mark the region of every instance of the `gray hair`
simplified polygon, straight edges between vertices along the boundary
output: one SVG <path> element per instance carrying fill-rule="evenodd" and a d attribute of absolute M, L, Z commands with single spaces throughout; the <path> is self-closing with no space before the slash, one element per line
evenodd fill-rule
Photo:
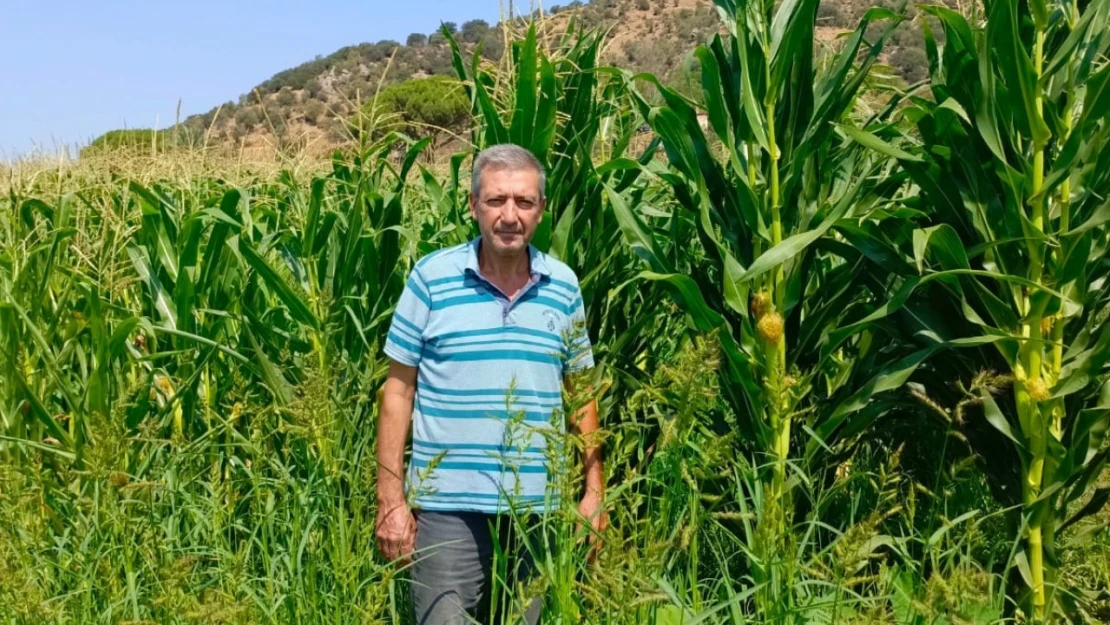
<path fill-rule="evenodd" d="M 541 163 L 529 150 L 514 144 L 499 144 L 488 147 L 480 152 L 475 160 L 471 178 L 471 195 L 478 198 L 481 187 L 481 174 L 488 168 L 513 170 L 532 169 L 538 173 L 540 199 L 545 198 L 546 178 L 546 173 Z"/>

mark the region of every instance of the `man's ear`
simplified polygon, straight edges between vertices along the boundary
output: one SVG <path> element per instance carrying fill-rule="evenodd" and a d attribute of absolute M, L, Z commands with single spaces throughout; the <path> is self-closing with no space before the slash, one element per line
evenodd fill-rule
<path fill-rule="evenodd" d="M 546 210 L 546 198 L 541 196 L 539 203 L 540 215 L 537 224 L 542 223 Z"/>
<path fill-rule="evenodd" d="M 477 201 L 476 196 L 471 192 L 468 197 L 468 202 L 471 216 L 477 221 L 476 209 Z"/>

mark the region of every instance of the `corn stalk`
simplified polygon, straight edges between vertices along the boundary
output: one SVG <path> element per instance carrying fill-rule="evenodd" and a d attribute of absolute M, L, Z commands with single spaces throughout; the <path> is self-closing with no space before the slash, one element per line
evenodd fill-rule
<path fill-rule="evenodd" d="M 742 429 L 738 440 L 751 442 L 763 473 L 759 535 L 752 563 L 756 584 L 766 584 L 757 595 L 760 611 L 769 619 L 791 615 L 791 550 L 786 543 L 792 508 L 789 468 L 800 425 L 818 437 L 806 453 L 830 449 L 840 432 L 859 432 L 890 407 L 878 394 L 899 386 L 924 356 L 885 349 L 883 337 L 863 323 L 830 350 L 826 341 L 832 330 L 863 318 L 882 303 L 888 286 L 863 272 L 872 248 L 849 244 L 859 231 L 880 230 L 885 215 L 871 212 L 878 200 L 893 193 L 901 182 L 881 169 L 890 165 L 844 141 L 834 126 L 852 113 L 858 93 L 900 16 L 879 8 L 868 13 L 837 51 L 819 55 L 813 46 L 817 1 L 800 0 L 781 3 L 721 0 L 717 4 L 729 31 L 697 49 L 707 130 L 701 128 L 697 104 L 649 75 L 627 76 L 640 112 L 663 142 L 671 169 L 657 174 L 671 186 L 682 210 L 661 228 L 614 188 L 609 191 L 627 241 L 650 268 L 641 277 L 666 285 L 696 331 L 718 331 L 724 356 L 720 383 Z M 706 259 L 685 269 L 663 251 L 663 242 L 681 232 L 695 232 Z M 660 94 L 653 102 L 636 84 L 647 82 Z M 871 24 L 885 22 L 874 42 L 865 39 Z"/>
<path fill-rule="evenodd" d="M 1106 61 L 1109 2 L 1097 0 L 1080 11 L 1079 4 L 991 0 L 982 28 L 945 7 L 925 7 L 944 29 L 946 43 L 940 48 L 926 22 L 925 31 L 930 56 L 932 100 L 918 100 L 906 113 L 921 137 L 897 148 L 882 139 L 898 139 L 890 126 L 849 131 L 856 139 L 898 160 L 919 189 L 929 219 L 914 235 L 913 253 L 922 276 L 907 282 L 900 304 L 916 289 L 929 289 L 931 305 L 964 317 L 950 332 L 989 339 L 997 348 L 997 357 L 980 360 L 978 367 L 1008 370 L 1014 380 L 1010 401 L 998 402 L 987 392 L 983 397 L 985 417 L 1012 443 L 1021 462 L 1025 549 L 1015 562 L 1029 589 L 1028 609 L 1036 622 L 1043 622 L 1071 602 L 1054 588 L 1059 532 L 1102 507 L 1107 491 L 1089 492 L 1107 458 L 1101 443 L 1110 420 L 1110 388 L 1106 382 L 1110 329 L 1106 323 L 1108 299 L 1107 224 L 1110 218 L 1110 155 L 1106 149 L 1110 134 L 1110 65 Z M 1087 498 L 1087 504 L 1076 511 L 1073 505 Z"/>

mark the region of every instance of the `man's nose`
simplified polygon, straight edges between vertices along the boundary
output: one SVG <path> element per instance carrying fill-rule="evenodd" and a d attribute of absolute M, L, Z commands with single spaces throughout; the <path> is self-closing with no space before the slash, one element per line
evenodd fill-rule
<path fill-rule="evenodd" d="M 500 219 L 504 222 L 514 223 L 517 221 L 518 213 L 518 209 L 514 200 L 508 199 L 501 207 Z"/>

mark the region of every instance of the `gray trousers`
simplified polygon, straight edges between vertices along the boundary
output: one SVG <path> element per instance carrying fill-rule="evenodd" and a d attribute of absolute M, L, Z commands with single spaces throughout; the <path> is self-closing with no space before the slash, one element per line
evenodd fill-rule
<path fill-rule="evenodd" d="M 417 526 L 411 590 L 416 625 L 460 625 L 471 623 L 524 623 L 535 625 L 538 621 L 542 605 L 541 597 L 530 598 L 526 609 L 521 605 L 515 587 L 517 581 L 526 583 L 535 568 L 532 553 L 519 546 L 517 530 L 508 516 L 466 512 L 436 512 L 415 511 Z M 498 552 L 506 555 L 504 566 L 494 567 L 495 545 Z M 546 545 L 548 541 L 533 541 L 534 545 Z"/>

